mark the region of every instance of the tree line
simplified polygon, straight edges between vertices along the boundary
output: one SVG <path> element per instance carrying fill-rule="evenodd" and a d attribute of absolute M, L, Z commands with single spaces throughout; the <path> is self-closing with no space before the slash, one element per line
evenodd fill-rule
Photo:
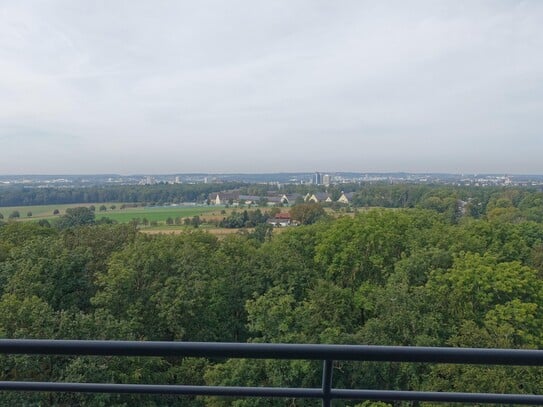
<path fill-rule="evenodd" d="M 145 202 L 159 205 L 165 203 L 198 202 L 206 202 L 209 193 L 238 188 L 245 184 L 234 182 L 227 183 L 193 184 L 167 184 L 145 185 L 125 185 L 61 188 L 0 187 L 0 207 L 7 206 L 43 205 L 58 204 L 83 203 L 134 202 Z"/>

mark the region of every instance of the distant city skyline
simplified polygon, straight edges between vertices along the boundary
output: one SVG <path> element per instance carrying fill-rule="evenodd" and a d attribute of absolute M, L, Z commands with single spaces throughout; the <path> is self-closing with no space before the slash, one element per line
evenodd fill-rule
<path fill-rule="evenodd" d="M 543 2 L 535 0 L 498 2 L 478 1 L 339 1 L 280 0 L 269 2 L 203 0 L 195 3 L 170 1 L 94 2 L 79 0 L 24 0 L 0 4 L 0 174 L 144 174 L 301 172 L 363 172 L 543 174 L 543 52 Z"/>

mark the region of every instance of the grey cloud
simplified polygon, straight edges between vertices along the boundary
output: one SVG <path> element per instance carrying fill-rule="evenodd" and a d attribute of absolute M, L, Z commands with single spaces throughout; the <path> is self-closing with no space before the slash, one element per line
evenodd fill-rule
<path fill-rule="evenodd" d="M 537 152 L 541 150 L 543 46 L 543 3 L 537 1 L 499 2 L 477 1 L 468 2 L 294 1 L 113 2 L 59 1 L 21 1 L 0 6 L 0 141 L 26 153 L 0 159 L 0 173 L 29 172 L 85 172 L 302 171 L 325 167 L 329 170 L 373 171 L 543 172 Z M 47 142 L 38 143 L 43 149 L 27 146 L 58 132 L 78 141 L 47 150 Z M 9 125 L 32 130 L 13 138 L 6 130 Z M 40 159 L 46 152 L 51 159 Z"/>

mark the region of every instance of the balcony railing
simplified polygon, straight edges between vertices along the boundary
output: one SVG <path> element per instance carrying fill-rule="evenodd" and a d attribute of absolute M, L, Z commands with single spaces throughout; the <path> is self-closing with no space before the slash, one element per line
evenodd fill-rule
<path fill-rule="evenodd" d="M 322 386 L 317 388 L 243 387 L 93 383 L 33 382 L 8 381 L 0 382 L 0 391 L 11 391 L 158 394 L 245 397 L 295 398 L 322 399 L 322 406 L 330 406 L 332 400 L 364 400 L 450 402 L 543 405 L 543 395 L 438 392 L 349 389 L 333 388 L 333 361 L 421 362 L 433 363 L 536 366 L 543 366 L 543 351 L 532 350 L 418 347 L 339 345 L 225 343 L 179 342 L 90 341 L 72 340 L 6 340 L 0 340 L 0 354 L 128 356 L 231 358 L 321 360 L 323 364 Z"/>

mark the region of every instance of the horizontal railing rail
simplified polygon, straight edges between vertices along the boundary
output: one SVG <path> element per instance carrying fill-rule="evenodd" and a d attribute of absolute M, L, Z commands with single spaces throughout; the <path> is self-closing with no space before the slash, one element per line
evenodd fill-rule
<path fill-rule="evenodd" d="M 316 388 L 247 387 L 129 384 L 0 381 L 0 391 L 11 391 L 159 394 L 243 397 L 277 397 L 321 399 L 324 406 L 330 406 L 332 400 L 342 399 L 355 400 L 406 401 L 518 404 L 543 405 L 543 395 L 404 391 L 390 390 L 341 389 L 333 387 L 333 361 L 369 361 L 500 365 L 543 366 L 543 351 L 535 350 L 384 346 L 358 345 L 276 344 L 244 343 L 168 342 L 46 340 L 2 339 L 0 343 L 0 354 L 88 356 L 138 356 L 272 359 L 323 360 L 322 387 Z"/>

